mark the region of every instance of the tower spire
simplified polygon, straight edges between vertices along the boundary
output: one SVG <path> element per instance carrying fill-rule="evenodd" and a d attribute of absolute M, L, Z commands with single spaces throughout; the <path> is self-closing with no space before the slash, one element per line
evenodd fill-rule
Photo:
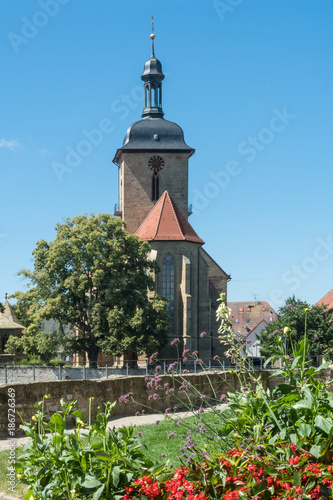
<path fill-rule="evenodd" d="M 144 67 L 144 71 L 141 77 L 144 83 L 145 95 L 144 109 L 143 112 L 142 117 L 157 117 L 162 118 L 164 114 L 162 108 L 162 80 L 164 79 L 164 75 L 162 71 L 162 63 L 156 58 L 154 50 L 155 30 L 154 23 L 154 19 L 152 16 L 152 31 L 150 37 L 152 41 L 152 51 L 150 59 L 147 60 Z"/>
<path fill-rule="evenodd" d="M 151 57 L 155 57 L 154 48 L 154 41 L 156 37 L 154 31 L 155 33 L 154 18 L 152 15 L 152 32 L 150 36 L 150 37 L 152 41 L 152 53 Z"/>

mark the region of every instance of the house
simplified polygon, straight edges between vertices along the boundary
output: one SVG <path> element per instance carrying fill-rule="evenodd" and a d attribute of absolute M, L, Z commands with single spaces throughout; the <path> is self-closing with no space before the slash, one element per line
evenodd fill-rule
<path fill-rule="evenodd" d="M 10 305 L 7 299 L 7 293 L 3 304 L 4 312 L 0 312 L 0 360 L 3 362 L 9 361 L 15 358 L 15 354 L 5 354 L 6 344 L 10 336 L 21 336 L 24 327 L 19 322 L 15 314 L 13 309 Z"/>
<path fill-rule="evenodd" d="M 259 339 L 261 330 L 268 324 L 275 321 L 277 318 L 277 314 L 267 301 L 256 301 L 254 302 L 228 302 L 228 306 L 231 310 L 230 319 L 233 329 L 244 344 L 244 348 L 247 356 L 252 357 L 260 357 L 260 343 Z"/>

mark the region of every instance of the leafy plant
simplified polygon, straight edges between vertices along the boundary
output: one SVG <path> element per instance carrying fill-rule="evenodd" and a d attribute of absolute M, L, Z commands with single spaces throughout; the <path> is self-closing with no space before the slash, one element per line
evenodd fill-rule
<path fill-rule="evenodd" d="M 153 466 L 151 462 L 140 451 L 145 445 L 136 434 L 133 427 L 107 430 L 108 420 L 115 403 L 106 402 L 104 412 L 100 409 L 94 422 L 91 422 L 91 402 L 93 398 L 90 398 L 89 424 L 85 425 L 83 414 L 75 409 L 76 401 L 66 403 L 61 399 L 61 411 L 54 413 L 48 423 L 45 422 L 44 401 L 49 396 L 44 396 L 43 400 L 35 405 L 37 412 L 33 415 L 31 423 L 24 422 L 21 427 L 30 438 L 29 442 L 24 446 L 22 455 L 18 457 L 17 471 L 21 482 L 30 486 L 24 499 L 29 500 L 32 496 L 36 499 L 63 499 L 70 500 L 88 498 L 94 500 L 102 499 L 109 500 L 120 499 L 125 491 L 124 487 L 130 484 L 140 468 Z M 73 431 L 67 430 L 67 422 L 71 418 L 75 421 L 75 427 Z"/>

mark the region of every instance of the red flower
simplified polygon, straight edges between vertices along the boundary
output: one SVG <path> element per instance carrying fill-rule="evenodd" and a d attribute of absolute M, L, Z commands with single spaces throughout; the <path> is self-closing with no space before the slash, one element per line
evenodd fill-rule
<path fill-rule="evenodd" d="M 322 469 L 317 465 L 319 464 L 309 464 L 305 469 L 305 471 L 308 470 L 312 471 L 315 475 L 321 475 L 322 473 Z"/>
<path fill-rule="evenodd" d="M 238 499 L 239 495 L 240 497 L 240 492 L 236 490 L 237 491 L 233 491 L 223 496 L 224 499 L 227 500 L 234 500 Z"/>
<path fill-rule="evenodd" d="M 286 490 L 291 490 L 292 488 L 290 484 L 288 483 L 280 483 L 281 488 L 285 489 Z"/>

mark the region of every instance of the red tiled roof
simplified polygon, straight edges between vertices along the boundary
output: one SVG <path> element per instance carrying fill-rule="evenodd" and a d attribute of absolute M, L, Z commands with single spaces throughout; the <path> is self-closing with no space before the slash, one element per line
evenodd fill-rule
<path fill-rule="evenodd" d="M 328 306 L 328 310 L 331 311 L 333 310 L 333 289 L 332 289 L 321 299 L 314 305 L 320 306 L 321 305 L 326 305 Z"/>
<path fill-rule="evenodd" d="M 228 302 L 227 304 L 231 311 L 230 318 L 233 330 L 237 332 L 244 337 L 245 337 L 263 321 L 267 323 L 271 322 L 268 318 L 272 317 L 274 322 L 277 319 L 277 314 L 267 301 L 259 301 L 254 304 L 250 302 L 246 302 Z M 248 318 L 249 322 L 246 322 Z"/>
<path fill-rule="evenodd" d="M 165 240 L 172 241 L 179 241 L 179 240 L 195 242 L 195 243 L 204 244 L 204 241 L 198 236 L 182 213 L 178 206 L 166 190 L 150 211 L 138 229 L 135 234 L 144 241 L 161 241 Z"/>

